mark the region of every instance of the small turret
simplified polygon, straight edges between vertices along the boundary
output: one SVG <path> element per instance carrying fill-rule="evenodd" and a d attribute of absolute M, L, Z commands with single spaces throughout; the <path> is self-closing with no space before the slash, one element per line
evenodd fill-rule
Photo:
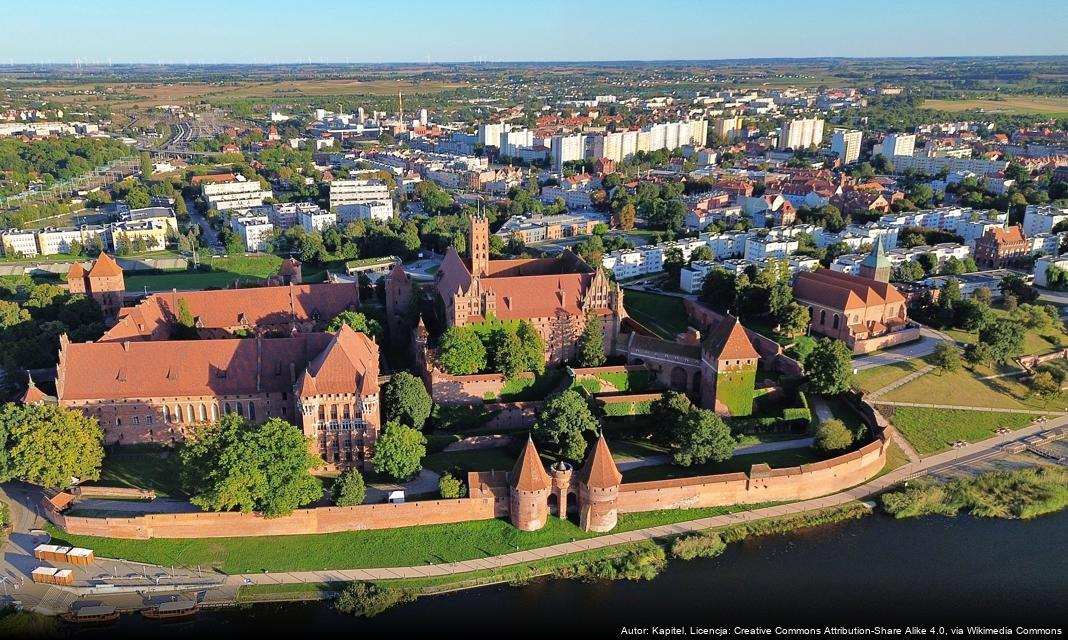
<path fill-rule="evenodd" d="M 573 469 L 572 465 L 564 461 L 559 461 L 551 465 L 549 472 L 552 480 L 552 495 L 556 496 L 557 500 L 557 516 L 562 519 L 567 518 L 568 500 L 568 496 L 571 486 Z"/>

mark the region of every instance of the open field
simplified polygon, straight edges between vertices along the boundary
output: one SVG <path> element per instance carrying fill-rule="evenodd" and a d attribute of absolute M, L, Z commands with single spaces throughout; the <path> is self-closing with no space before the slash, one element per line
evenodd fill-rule
<path fill-rule="evenodd" d="M 1047 411 L 1063 411 L 1067 403 L 1064 397 L 1045 398 L 1032 394 L 1029 388 L 1017 377 L 1011 376 L 983 379 L 965 367 L 955 372 L 949 373 L 933 372 L 912 381 L 880 397 L 878 401 L 947 405 L 963 407 L 977 407 L 1003 409 L 1035 409 Z"/>
<path fill-rule="evenodd" d="M 277 272 L 282 261 L 280 257 L 272 255 L 250 255 L 205 260 L 204 264 L 210 264 L 214 271 L 177 271 L 146 274 L 142 275 L 135 272 L 128 273 L 125 277 L 127 291 L 142 291 L 146 288 L 150 291 L 157 291 L 174 289 L 187 290 L 198 290 L 210 287 L 227 287 L 237 279 L 244 281 L 259 281 Z"/>
<path fill-rule="evenodd" d="M 176 452 L 161 447 L 132 445 L 120 448 L 105 457 L 102 467 L 100 481 L 85 483 L 88 485 L 145 489 L 154 490 L 158 496 L 183 497 L 179 482 L 179 467 Z"/>
<path fill-rule="evenodd" d="M 922 368 L 926 364 L 920 359 L 913 359 L 866 369 L 859 372 L 854 376 L 854 386 L 866 392 L 873 392 L 904 378 Z"/>
<path fill-rule="evenodd" d="M 627 290 L 624 294 L 624 307 L 628 314 L 641 324 L 665 339 L 672 340 L 679 333 L 685 332 L 689 324 L 682 298 L 632 290 Z"/>
<path fill-rule="evenodd" d="M 1021 114 L 1048 114 L 1052 116 L 1063 116 L 1068 115 L 1068 97 L 1021 96 L 1007 96 L 999 100 L 985 99 L 947 100 L 929 99 L 922 102 L 924 108 L 955 112 L 974 110 L 992 111 Z"/>
<path fill-rule="evenodd" d="M 223 81 L 213 82 L 145 83 L 141 82 L 117 83 L 52 84 L 15 86 L 26 92 L 48 95 L 50 101 L 62 103 L 108 103 L 117 107 L 149 107 L 203 100 L 219 102 L 233 99 L 318 96 L 395 96 L 399 91 L 410 95 L 434 93 L 464 86 L 458 83 L 424 80 L 377 79 L 364 81 L 340 78 L 282 80 L 275 82 L 265 81 L 249 82 Z M 91 93 L 101 85 L 105 87 L 106 94 Z"/>
<path fill-rule="evenodd" d="M 892 422 L 898 430 L 913 446 L 920 455 L 929 455 L 949 449 L 952 444 L 957 441 L 977 442 L 994 436 L 996 429 L 1003 427 L 1015 430 L 1028 426 L 1033 422 L 1034 416 L 1026 414 L 941 409 L 894 406 Z"/>

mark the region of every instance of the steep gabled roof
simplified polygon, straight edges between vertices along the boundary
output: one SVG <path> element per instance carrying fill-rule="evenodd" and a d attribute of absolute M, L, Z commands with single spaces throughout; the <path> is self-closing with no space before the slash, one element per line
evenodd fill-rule
<path fill-rule="evenodd" d="M 346 394 L 358 391 L 362 396 L 378 393 L 378 363 L 379 353 L 377 345 L 363 333 L 358 333 L 344 323 L 319 355 L 312 360 L 300 381 L 298 392 L 301 397 L 329 394 Z"/>
<path fill-rule="evenodd" d="M 759 355 L 738 319 L 732 315 L 727 314 L 724 318 L 710 333 L 703 345 L 703 349 L 711 354 L 717 359 L 758 359 Z"/>
<path fill-rule="evenodd" d="M 75 280 L 84 278 L 86 271 L 80 262 L 73 262 L 69 269 L 67 278 L 68 282 Z"/>
<path fill-rule="evenodd" d="M 93 265 L 88 274 L 90 278 L 99 277 L 108 277 L 123 276 L 122 268 L 110 256 L 102 252 Z"/>
<path fill-rule="evenodd" d="M 815 271 L 804 271 L 799 274 L 794 286 L 794 295 L 801 301 L 814 302 L 831 308 L 845 310 L 865 307 L 890 302 L 904 302 L 904 298 L 893 285 L 862 277 L 827 269 L 819 269 Z"/>
<path fill-rule="evenodd" d="M 616 466 L 603 434 L 598 439 L 591 453 L 579 474 L 579 479 L 586 484 L 589 488 L 602 489 L 618 486 L 622 480 L 622 475 Z"/>

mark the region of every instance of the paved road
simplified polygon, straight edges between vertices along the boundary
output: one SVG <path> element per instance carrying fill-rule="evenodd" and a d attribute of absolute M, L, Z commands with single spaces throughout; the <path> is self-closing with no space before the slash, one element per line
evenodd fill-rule
<path fill-rule="evenodd" d="M 870 354 L 858 356 L 852 359 L 854 369 L 861 370 L 925 356 L 933 352 L 936 346 L 944 341 L 952 341 L 949 337 L 942 333 L 928 327 L 922 327 L 921 332 L 921 340 L 886 351 L 881 351 Z"/>
<path fill-rule="evenodd" d="M 1048 422 L 929 457 L 921 461 L 907 464 L 887 474 L 846 491 L 819 498 L 766 508 L 607 535 L 589 539 L 479 559 L 435 565 L 367 569 L 234 575 L 227 578 L 228 584 L 238 585 L 247 580 L 260 584 L 301 583 L 327 581 L 348 581 L 427 577 L 466 573 L 472 571 L 506 567 L 609 546 L 689 533 L 761 519 L 782 516 L 827 508 L 870 497 L 901 481 L 928 474 L 938 473 L 960 465 L 972 463 L 995 455 L 1006 443 L 1016 441 L 1043 431 L 1068 424 L 1068 418 L 1062 418 L 1056 423 Z"/>

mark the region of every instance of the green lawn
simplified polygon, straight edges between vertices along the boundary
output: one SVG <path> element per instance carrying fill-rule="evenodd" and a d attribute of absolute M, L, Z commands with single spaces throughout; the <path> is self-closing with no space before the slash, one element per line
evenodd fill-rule
<path fill-rule="evenodd" d="M 896 441 L 892 440 L 887 449 L 886 462 L 884 467 L 876 477 L 878 477 L 890 472 L 908 463 L 909 459 L 904 451 Z"/>
<path fill-rule="evenodd" d="M 53 525 L 46 525 L 55 543 L 92 548 L 98 556 L 164 565 L 213 567 L 225 573 L 238 573 L 367 568 L 436 564 L 481 558 L 603 535 L 584 531 L 568 520 L 550 517 L 543 529 L 533 532 L 520 531 L 503 519 L 380 530 L 353 531 L 331 534 L 226 538 L 129 540 L 67 534 Z M 683 510 L 677 509 L 620 515 L 614 533 L 769 506 L 765 504 Z"/>
<path fill-rule="evenodd" d="M 1025 332 L 1023 349 L 1020 355 L 1042 354 L 1064 346 L 1068 345 L 1068 336 L 1060 329 L 1059 325 L 1040 331 L 1033 329 L 1029 329 Z M 944 329 L 943 332 L 954 339 L 967 344 L 972 344 L 978 341 L 978 333 L 965 331 L 960 329 Z M 993 307 L 992 311 L 995 317 L 1001 319 L 1010 319 L 1010 314 L 999 307 Z"/>
<path fill-rule="evenodd" d="M 955 372 L 941 373 L 934 371 L 880 397 L 878 401 L 938 404 L 966 407 L 978 407 L 1008 409 L 1036 409 L 1048 411 L 1062 411 L 1068 403 L 1064 397 L 1044 398 L 1031 393 L 1029 388 L 1017 377 L 1012 376 L 984 379 L 966 367 Z M 989 368 L 978 372 L 989 376 Z"/>
<path fill-rule="evenodd" d="M 977 442 L 994 436 L 996 428 L 1005 427 L 1013 430 L 1029 426 L 1035 417 L 1027 414 L 957 410 L 949 410 L 899 406 L 894 408 L 892 423 L 908 440 L 920 455 L 928 455 L 949 449 L 952 444 L 957 441 Z"/>
<path fill-rule="evenodd" d="M 503 401 L 542 400 L 562 382 L 565 373 L 563 369 L 547 369 L 543 374 L 530 377 L 517 377 L 507 380 L 502 388 L 499 399 Z"/>
<path fill-rule="evenodd" d="M 158 496 L 185 496 L 181 490 L 178 475 L 179 467 L 176 451 L 161 447 L 133 445 L 118 448 L 106 456 L 103 462 L 100 481 L 85 483 L 91 486 L 125 487 L 154 490 Z"/>
<path fill-rule="evenodd" d="M 247 255 L 222 258 L 202 258 L 202 264 L 211 266 L 213 271 L 185 271 L 181 270 L 141 275 L 136 272 L 129 272 L 125 278 L 127 291 L 160 290 L 178 289 L 197 290 L 212 287 L 226 287 L 237 279 L 248 282 L 258 282 L 276 273 L 282 261 L 282 257 L 266 254 Z M 315 275 L 309 267 L 305 267 L 304 272 L 311 276 Z"/>
<path fill-rule="evenodd" d="M 855 387 L 869 393 L 875 391 L 902 379 L 927 365 L 921 359 L 913 359 L 862 370 L 853 377 Z"/>
<path fill-rule="evenodd" d="M 774 468 L 790 467 L 817 462 L 834 456 L 824 454 L 810 447 L 801 448 L 735 456 L 723 462 L 682 467 L 670 464 L 635 468 L 624 472 L 624 482 L 637 482 L 736 472 L 748 472 L 753 464 L 765 463 Z"/>
<path fill-rule="evenodd" d="M 509 471 L 513 468 L 518 458 L 519 445 L 514 443 L 509 446 L 474 450 L 432 453 L 423 459 L 423 466 L 436 472 L 441 473 L 449 471 L 454 473 L 459 472 L 498 470 Z"/>
<path fill-rule="evenodd" d="M 823 396 L 822 400 L 827 404 L 835 418 L 840 420 L 856 434 L 864 425 L 860 415 L 844 400 L 837 396 Z"/>
<path fill-rule="evenodd" d="M 626 290 L 624 294 L 624 306 L 626 311 L 636 321 L 666 339 L 673 340 L 676 335 L 686 331 L 689 325 L 689 320 L 685 310 L 682 298 L 632 290 Z"/>

